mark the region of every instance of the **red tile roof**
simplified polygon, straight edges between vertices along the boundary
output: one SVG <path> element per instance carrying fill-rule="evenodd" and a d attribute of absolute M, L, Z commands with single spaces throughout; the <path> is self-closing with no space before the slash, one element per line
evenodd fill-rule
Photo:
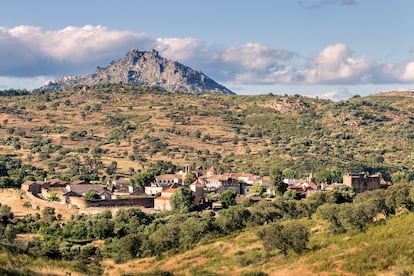
<path fill-rule="evenodd" d="M 175 189 L 174 188 L 170 188 L 170 189 L 165 190 L 161 193 L 171 193 L 171 194 L 175 193 Z"/>

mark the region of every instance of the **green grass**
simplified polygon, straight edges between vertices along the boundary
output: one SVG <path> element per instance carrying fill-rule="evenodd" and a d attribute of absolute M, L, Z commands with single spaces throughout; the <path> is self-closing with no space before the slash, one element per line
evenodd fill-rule
<path fill-rule="evenodd" d="M 365 233 L 352 234 L 348 233 L 340 235 L 332 235 L 326 232 L 322 232 L 311 236 L 310 247 L 320 244 L 320 248 L 306 255 L 306 259 L 313 264 L 313 270 L 315 273 L 326 272 L 335 272 L 337 269 L 359 275 L 374 275 L 380 272 L 391 271 L 414 271 L 414 240 L 412 237 L 413 231 L 414 217 L 414 213 L 409 213 L 396 217 L 390 218 L 384 223 L 380 223 L 370 226 Z"/>

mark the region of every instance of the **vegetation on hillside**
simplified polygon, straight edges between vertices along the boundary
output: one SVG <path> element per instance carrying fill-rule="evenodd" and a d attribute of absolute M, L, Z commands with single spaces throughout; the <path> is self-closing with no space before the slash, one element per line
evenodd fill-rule
<path fill-rule="evenodd" d="M 235 207 L 235 194 L 223 193 L 220 198 L 225 208 L 221 211 L 192 212 L 191 195 L 184 190 L 173 200 L 174 212 L 148 215 L 137 209 L 122 209 L 113 213 L 109 211 L 91 215 L 75 214 L 67 221 L 51 207 L 16 218 L 8 205 L 0 205 L 0 272 L 21 275 L 40 273 L 35 267 L 58 267 L 62 270 L 94 275 L 139 258 L 150 273 L 170 275 L 175 272 L 196 275 L 237 274 L 267 275 L 280 270 L 289 271 L 289 266 L 307 264 L 308 273 L 339 272 L 362 274 L 389 271 L 405 274 L 413 272 L 410 231 L 405 225 L 413 221 L 414 199 L 414 177 L 413 140 L 414 108 L 413 93 L 390 93 L 338 102 L 295 96 L 260 95 L 253 96 L 173 94 L 150 87 L 135 87 L 127 85 L 104 85 L 93 87 L 83 87 L 46 93 L 28 93 L 24 91 L 2 91 L 0 105 L 0 187 L 19 187 L 24 180 L 63 179 L 103 180 L 127 175 L 135 186 L 147 186 L 157 174 L 174 172 L 185 164 L 204 169 L 214 166 L 219 172 L 244 172 L 270 176 L 279 195 L 271 201 L 254 202 L 251 198 Z M 289 195 L 282 197 L 286 189 L 281 180 L 285 177 L 299 178 L 314 172 L 317 182 L 338 182 L 344 173 L 353 172 L 380 173 L 383 179 L 401 182 L 387 189 L 355 195 L 352 191 L 338 188 L 331 191 L 315 193 L 305 200 L 297 200 Z M 187 259 L 198 258 L 203 262 L 188 262 L 171 269 L 164 267 L 166 259 L 188 251 L 194 253 Z M 230 255 L 224 247 L 216 249 L 230 240 L 238 250 Z M 110 267 L 104 265 L 108 259 L 114 261 Z M 29 209 L 32 204 L 25 202 L 25 208 Z M 258 195 L 263 190 L 256 186 Z M 380 244 L 386 253 L 378 249 Z M 402 228 L 393 225 L 397 222 Z"/>
<path fill-rule="evenodd" d="M 93 87 L 83 87 L 47 93 L 32 93 L 3 91 L 0 106 L 0 153 L 6 158 L 12 158 L 23 166 L 31 166 L 24 169 L 27 175 L 17 173 L 1 174 L 3 186 L 10 186 L 12 182 L 18 185 L 24 178 L 39 179 L 47 178 L 101 180 L 108 177 L 127 176 L 139 177 L 157 160 L 169 161 L 178 167 L 188 163 L 194 168 L 208 168 L 213 165 L 221 172 L 242 172 L 267 175 L 274 169 L 284 171 L 297 178 L 308 175 L 312 170 L 319 181 L 337 181 L 342 174 L 352 172 L 380 173 L 384 179 L 410 180 L 414 179 L 413 139 L 414 109 L 413 93 L 390 93 L 335 102 L 298 96 L 280 96 L 270 95 L 248 96 L 216 95 L 194 95 L 170 93 L 151 87 L 137 87 L 126 85 L 104 85 Z"/>

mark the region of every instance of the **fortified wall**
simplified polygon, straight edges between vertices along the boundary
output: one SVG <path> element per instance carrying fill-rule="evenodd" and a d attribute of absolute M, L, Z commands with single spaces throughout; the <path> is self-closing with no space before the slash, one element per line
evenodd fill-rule
<path fill-rule="evenodd" d="M 89 201 L 82 197 L 69 197 L 69 203 L 71 206 L 75 206 L 81 209 L 91 207 L 109 207 L 132 206 L 138 206 L 146 208 L 154 208 L 154 197 L 138 198 L 115 199 L 105 200 Z"/>
<path fill-rule="evenodd" d="M 344 185 L 348 186 L 353 188 L 356 193 L 358 193 L 368 191 L 376 190 L 381 188 L 380 181 L 380 177 L 377 175 L 354 174 L 353 174 L 343 175 L 343 181 Z"/>

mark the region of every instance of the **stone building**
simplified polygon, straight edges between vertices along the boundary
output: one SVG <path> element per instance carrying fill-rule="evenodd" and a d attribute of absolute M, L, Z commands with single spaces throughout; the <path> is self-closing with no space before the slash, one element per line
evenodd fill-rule
<path fill-rule="evenodd" d="M 380 177 L 381 176 L 377 175 L 354 174 L 343 175 L 343 184 L 353 188 L 353 190 L 357 193 L 368 191 L 376 190 L 381 188 L 380 181 Z"/>

